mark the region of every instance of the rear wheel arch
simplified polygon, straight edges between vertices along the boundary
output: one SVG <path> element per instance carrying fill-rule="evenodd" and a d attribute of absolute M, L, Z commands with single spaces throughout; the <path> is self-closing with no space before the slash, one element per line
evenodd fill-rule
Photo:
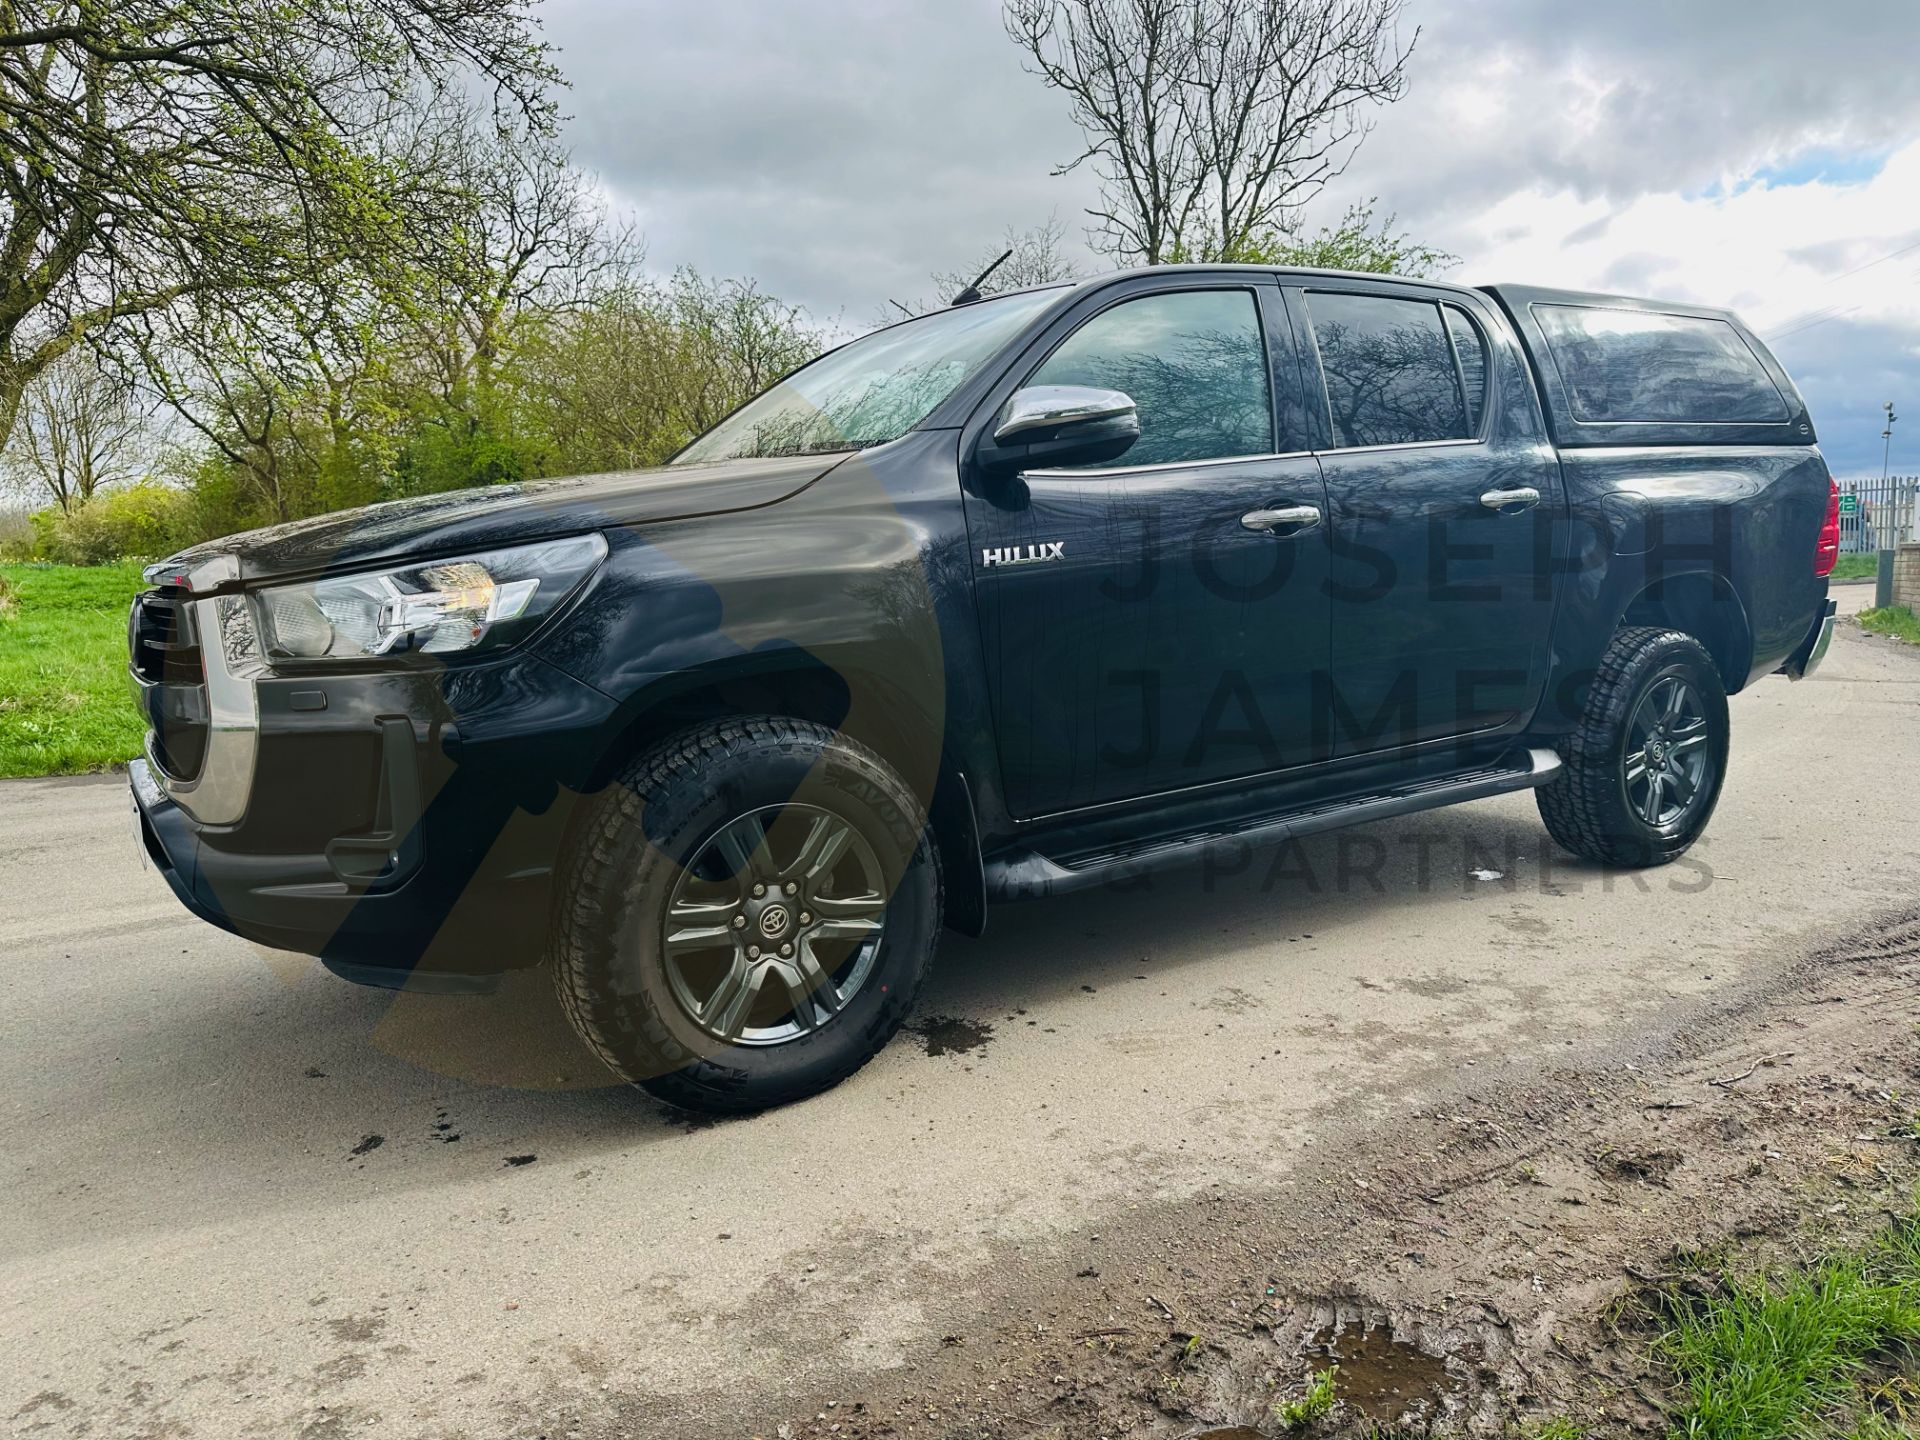
<path fill-rule="evenodd" d="M 1752 663 L 1753 638 L 1744 605 L 1730 581 L 1717 571 L 1701 570 L 1664 576 L 1643 587 L 1621 606 L 1614 629 L 1639 628 L 1678 630 L 1695 638 L 1709 654 L 1728 695 L 1744 687 Z"/>

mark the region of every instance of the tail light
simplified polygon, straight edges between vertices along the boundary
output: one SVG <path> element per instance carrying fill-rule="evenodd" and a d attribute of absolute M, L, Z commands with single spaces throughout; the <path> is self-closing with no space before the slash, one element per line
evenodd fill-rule
<path fill-rule="evenodd" d="M 1815 552 L 1814 565 L 1814 576 L 1823 578 L 1830 575 L 1837 561 L 1840 545 L 1840 496 L 1837 482 L 1830 477 L 1830 492 L 1824 522 L 1820 530 Z"/>

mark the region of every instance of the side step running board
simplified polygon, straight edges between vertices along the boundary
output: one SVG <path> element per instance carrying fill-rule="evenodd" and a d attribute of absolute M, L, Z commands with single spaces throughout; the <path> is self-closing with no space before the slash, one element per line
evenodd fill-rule
<path fill-rule="evenodd" d="M 1291 838 L 1540 786 L 1552 780 L 1563 764 L 1556 750 L 1538 747 L 1521 753 L 1517 763 L 1457 773 L 1381 792 L 1257 818 L 1239 825 L 1148 841 L 1137 846 L 1057 860 L 1028 849 L 986 861 L 985 875 L 988 898 L 997 901 L 1031 898 L 1080 890 L 1201 859 L 1210 847 L 1229 842 L 1255 848 L 1279 845 Z"/>

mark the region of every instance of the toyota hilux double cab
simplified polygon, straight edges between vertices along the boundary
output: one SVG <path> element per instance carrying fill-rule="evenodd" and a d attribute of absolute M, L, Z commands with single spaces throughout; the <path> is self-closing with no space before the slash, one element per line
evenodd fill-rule
<path fill-rule="evenodd" d="M 545 960 L 570 1020 L 616 1074 L 684 1107 L 745 1111 L 836 1084 L 882 1048 L 913 1007 L 943 925 L 979 935 L 991 903 L 1107 885 L 1208 854 L 1527 788 L 1560 846 L 1608 867 L 1662 865 L 1702 834 L 1728 772 L 1728 695 L 1773 673 L 1809 674 L 1830 643 L 1838 501 L 1801 396 L 1758 338 L 1726 311 L 1518 286 L 1471 288 L 1365 274 L 1172 265 L 973 300 L 865 335 L 802 367 L 656 469 L 426 495 L 193 547 L 152 568 L 130 616 L 131 671 L 151 732 L 131 779 L 144 851 L 190 911 L 258 944 L 304 952 L 360 983 L 461 989 Z"/>

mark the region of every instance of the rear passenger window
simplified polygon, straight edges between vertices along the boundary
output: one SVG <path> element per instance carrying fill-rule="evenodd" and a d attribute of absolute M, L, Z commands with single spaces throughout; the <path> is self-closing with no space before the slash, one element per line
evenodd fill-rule
<path fill-rule="evenodd" d="M 1308 310 L 1323 369 L 1336 447 L 1416 443 L 1468 438 L 1472 434 L 1452 346 L 1437 303 L 1371 295 L 1312 292 L 1307 297 Z"/>
<path fill-rule="evenodd" d="M 1564 386 L 1574 419 L 1588 423 L 1673 423 L 1786 422 L 1789 418 L 1787 403 L 1741 334 L 1725 320 L 1602 307 L 1535 304 L 1531 310 L 1543 333 Z"/>
<path fill-rule="evenodd" d="M 1269 371 L 1256 299 L 1245 289 L 1160 293 L 1121 303 L 1095 316 L 1070 336 L 1028 379 L 1027 385 L 1084 385 L 1123 391 L 1135 401 L 1141 436 L 1116 464 L 1131 466 L 1270 454 L 1274 449 Z"/>
<path fill-rule="evenodd" d="M 1461 373 L 1469 434 L 1478 434 L 1485 410 L 1488 361 L 1485 341 L 1477 325 L 1461 310 L 1448 304 L 1443 310 Z"/>

